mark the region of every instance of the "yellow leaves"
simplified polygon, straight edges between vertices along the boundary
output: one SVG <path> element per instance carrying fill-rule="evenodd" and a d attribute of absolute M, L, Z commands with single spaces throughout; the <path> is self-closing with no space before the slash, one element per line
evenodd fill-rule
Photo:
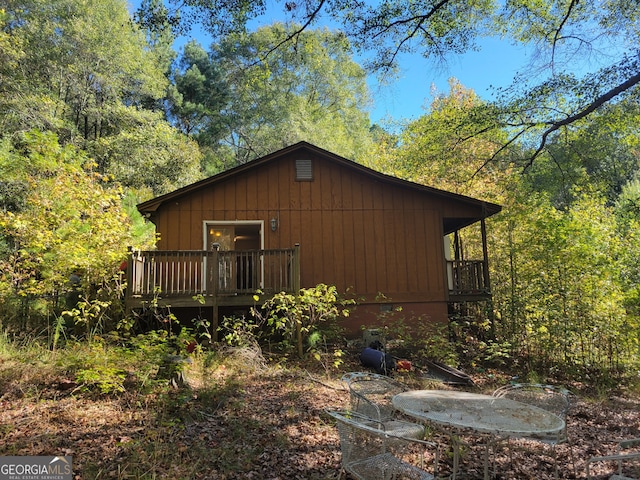
<path fill-rule="evenodd" d="M 0 226 L 6 235 L 10 236 L 19 253 L 15 257 L 11 275 L 21 280 L 16 282 L 20 288 L 31 293 L 43 293 L 58 287 L 65 282 L 69 271 L 74 265 L 81 266 L 91 272 L 95 280 L 110 275 L 124 254 L 129 241 L 128 219 L 121 206 L 121 188 L 110 189 L 103 176 L 84 169 L 88 164 L 83 154 L 72 148 L 59 148 L 54 137 L 43 135 L 27 135 L 25 148 L 31 161 L 22 162 L 22 175 L 26 182 L 24 206 L 18 211 L 0 213 Z M 36 165 L 47 167 L 39 171 L 32 168 Z M 21 272 L 29 272 L 26 278 Z"/>

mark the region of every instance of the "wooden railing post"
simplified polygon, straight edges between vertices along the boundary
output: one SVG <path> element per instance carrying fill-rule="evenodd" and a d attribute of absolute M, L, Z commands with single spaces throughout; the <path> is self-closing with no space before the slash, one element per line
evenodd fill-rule
<path fill-rule="evenodd" d="M 207 268 L 208 272 L 207 278 L 208 284 L 206 287 L 207 294 L 211 296 L 212 300 L 212 341 L 217 342 L 218 340 L 219 314 L 218 305 L 219 268 L 219 244 L 213 244 L 213 249 L 207 253 L 207 258 L 208 264 Z"/>
<path fill-rule="evenodd" d="M 293 270 L 292 281 L 293 293 L 297 295 L 300 290 L 301 286 L 300 273 L 300 244 L 296 243 L 294 247 L 293 256 Z"/>
<path fill-rule="evenodd" d="M 134 284 L 133 283 L 133 274 L 135 266 L 133 259 L 133 247 L 129 246 L 128 249 L 128 253 L 126 262 L 125 275 L 125 280 L 126 284 L 125 291 L 125 311 L 128 315 L 130 307 L 130 300 L 133 293 Z"/>
<path fill-rule="evenodd" d="M 488 250 L 487 241 L 486 224 L 485 219 L 481 219 L 481 233 L 483 249 L 484 271 L 484 288 L 487 292 L 491 292 L 490 281 L 489 269 Z"/>

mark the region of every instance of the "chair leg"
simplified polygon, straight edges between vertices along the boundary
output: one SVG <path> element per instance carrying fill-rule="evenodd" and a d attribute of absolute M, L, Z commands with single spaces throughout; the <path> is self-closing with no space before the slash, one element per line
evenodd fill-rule
<path fill-rule="evenodd" d="M 460 447 L 459 440 L 456 436 L 452 436 L 453 456 L 453 469 L 451 477 L 450 476 L 451 480 L 455 480 L 458 472 L 459 467 Z"/>
<path fill-rule="evenodd" d="M 557 445 L 553 444 L 550 447 L 552 451 L 551 457 L 552 457 L 554 464 L 554 476 L 556 480 L 559 480 L 560 476 L 559 475 L 559 469 L 557 455 Z M 569 451 L 570 460 L 574 476 L 577 478 L 577 472 L 573 450 L 571 445 L 568 441 L 567 444 Z"/>
<path fill-rule="evenodd" d="M 574 477 L 578 478 L 577 477 L 577 470 L 575 462 L 575 458 L 573 453 L 573 449 L 571 444 L 567 439 L 567 446 L 569 450 L 569 454 L 571 463 L 573 469 Z"/>
<path fill-rule="evenodd" d="M 559 470 L 558 465 L 556 448 L 555 444 L 551 446 L 552 450 L 552 456 L 554 464 L 554 479 L 559 480 Z"/>
<path fill-rule="evenodd" d="M 490 454 L 489 453 L 490 448 L 490 444 L 488 441 L 485 445 L 484 458 L 484 479 L 487 480 L 489 479 L 489 458 Z"/>

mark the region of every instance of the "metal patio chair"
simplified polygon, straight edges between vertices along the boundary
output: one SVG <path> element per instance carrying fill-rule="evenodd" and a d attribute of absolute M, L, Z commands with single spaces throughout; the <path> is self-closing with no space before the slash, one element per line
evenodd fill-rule
<path fill-rule="evenodd" d="M 439 458 L 439 451 L 436 444 L 422 440 L 393 435 L 385 431 L 382 423 L 374 422 L 356 412 L 329 410 L 325 412 L 335 420 L 339 435 L 342 458 L 341 463 L 345 472 L 354 477 L 361 480 L 392 480 L 400 479 L 433 480 L 437 474 Z M 425 451 L 433 450 L 434 473 L 425 470 Z M 420 459 L 419 466 L 410 460 L 416 458 L 417 453 Z"/>
<path fill-rule="evenodd" d="M 396 394 L 409 390 L 406 386 L 386 376 L 368 372 L 351 372 L 343 375 L 342 380 L 349 389 L 351 410 L 382 424 L 387 432 L 404 437 L 423 439 L 425 434 L 425 427 L 420 424 L 403 419 L 400 413 L 392 405 L 392 399 Z"/>
<path fill-rule="evenodd" d="M 640 465 L 640 438 L 634 438 L 619 441 L 616 454 L 605 456 L 592 457 L 588 459 L 586 469 L 587 479 L 592 479 L 591 470 L 592 463 L 615 462 L 617 465 L 617 472 L 608 478 L 611 480 L 636 480 L 640 478 L 637 474 L 639 470 L 638 469 L 632 478 L 623 468 L 623 464 L 627 464 L 633 462 Z M 637 448 L 633 451 L 628 451 L 632 448 Z"/>
<path fill-rule="evenodd" d="M 565 427 L 558 435 L 546 436 L 524 437 L 524 439 L 538 442 L 547 445 L 551 448 L 551 456 L 554 462 L 555 474 L 556 478 L 559 478 L 556 449 L 556 445 L 563 443 L 568 443 L 572 465 L 575 473 L 575 461 L 573 457 L 573 453 L 567 432 L 566 423 L 566 418 L 571 406 L 571 399 L 572 395 L 567 389 L 558 386 L 532 383 L 514 383 L 497 388 L 493 393 L 493 396 L 506 398 L 535 406 L 550 412 L 562 418 L 565 422 Z"/>

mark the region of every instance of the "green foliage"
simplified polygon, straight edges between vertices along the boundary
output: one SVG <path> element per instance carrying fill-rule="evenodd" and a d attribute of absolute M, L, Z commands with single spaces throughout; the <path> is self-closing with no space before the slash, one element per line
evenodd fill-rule
<path fill-rule="evenodd" d="M 625 185 L 615 207 L 615 212 L 618 230 L 621 237 L 620 268 L 620 280 L 624 290 L 624 297 L 623 302 L 628 314 L 640 320 L 640 236 L 637 232 L 640 232 L 640 183 L 637 179 Z M 628 333 L 637 337 L 638 333 L 634 328 Z"/>
<path fill-rule="evenodd" d="M 345 351 L 341 348 L 337 348 L 333 345 L 330 345 L 327 339 L 327 332 L 325 331 L 315 330 L 309 334 L 307 339 L 308 345 L 307 353 L 315 360 L 321 364 L 326 372 L 329 373 L 333 369 L 339 369 L 344 363 Z"/>
<path fill-rule="evenodd" d="M 317 3 L 311 0 L 282 3 L 283 13 L 294 24 L 310 25 L 322 18 L 329 19 L 363 55 L 368 69 L 382 74 L 384 79 L 395 73 L 407 53 L 419 54 L 438 63 L 445 63 L 456 55 L 478 49 L 477 40 L 484 37 L 493 37 L 513 41 L 531 49 L 530 66 L 515 75 L 511 87 L 497 91 L 498 100 L 491 107 L 492 121 L 487 128 L 510 133 L 501 146 L 508 148 L 519 143 L 533 148 L 528 155 L 511 159 L 526 167 L 543 151 L 547 143 L 608 103 L 612 104 L 622 99 L 637 99 L 640 80 L 637 74 L 640 62 L 636 50 L 640 34 L 637 27 L 638 9 L 635 0 L 614 0 L 597 3 L 560 0 L 543 2 L 536 0 L 501 2 L 490 0 L 462 0 L 454 2 L 407 2 L 403 0 L 391 0 L 375 2 L 355 2 L 344 0 Z M 170 15 L 176 26 L 198 21 L 218 40 L 246 33 L 247 22 L 271 12 L 263 2 L 189 2 L 191 16 Z M 267 63 L 276 51 L 297 47 L 306 32 L 306 28 L 296 27 L 290 34 L 256 46 L 251 52 L 251 64 Z M 488 129 L 483 128 L 476 131 L 481 137 Z"/>
<path fill-rule="evenodd" d="M 504 136 L 487 133 L 476 135 L 474 131 L 489 132 L 487 118 L 481 114 L 485 107 L 474 94 L 453 83 L 450 95 L 435 97 L 430 113 L 407 126 L 398 149 L 386 148 L 381 158 L 396 174 L 502 204 L 503 212 L 487 221 L 494 312 L 476 312 L 469 317 L 454 318 L 449 327 L 450 337 L 442 336 L 444 346 L 453 338 L 458 356 L 472 365 L 499 365 L 547 374 L 561 372 L 588 379 L 621 378 L 622 372 L 636 369 L 638 348 L 638 253 L 640 249 L 636 234 L 638 222 L 637 193 L 633 183 L 624 186 L 637 170 L 635 109 L 630 103 L 609 107 L 581 126 L 587 126 L 550 142 L 549 157 L 541 156 L 525 177 L 514 173 L 510 162 L 494 163 L 476 171 L 504 140 Z M 458 233 L 466 258 L 481 258 L 480 231 L 471 227 Z M 456 359 L 438 346 L 431 347 L 452 362 Z M 525 153 L 513 149 L 508 153 L 516 160 Z M 624 195 L 616 202 L 620 190 Z"/>
<path fill-rule="evenodd" d="M 24 202 L 14 208 L 0 211 L 0 236 L 6 244 L 4 254 L 0 259 L 1 265 L 0 290 L 8 294 L 12 292 L 19 295 L 51 293 L 56 290 L 65 290 L 70 275 L 75 271 L 81 274 L 83 285 L 99 284 L 105 278 L 110 278 L 126 254 L 126 245 L 130 243 L 128 219 L 121 208 L 121 190 L 108 184 L 105 178 L 92 170 L 93 165 L 86 157 L 71 146 L 61 148 L 55 135 L 32 132 L 11 143 L 7 139 L 0 143 L 0 175 L 9 182 L 26 185 L 24 192 Z"/>
<path fill-rule="evenodd" d="M 261 335 L 260 329 L 261 325 L 253 316 L 248 318 L 232 316 L 228 317 L 225 316 L 222 320 L 218 329 L 223 335 L 222 339 L 225 344 L 234 347 L 243 347 L 252 346 Z"/>
<path fill-rule="evenodd" d="M 227 167 L 246 162 L 302 140 L 308 141 L 351 159 L 358 160 L 367 158 L 371 145 L 368 116 L 365 112 L 369 102 L 365 73 L 353 60 L 351 47 L 343 35 L 326 29 L 303 31 L 295 44 L 284 42 L 283 47 L 274 50 L 260 62 L 255 61 L 255 53 L 285 40 L 298 27 L 291 25 L 275 24 L 248 34 L 243 33 L 230 36 L 213 45 L 213 51 L 208 55 L 192 43 L 185 52 L 183 69 L 177 79 L 184 102 L 193 98 L 193 104 L 189 104 L 202 125 L 198 139 L 200 143 L 215 146 L 215 151 L 220 150 L 219 157 L 226 158 L 231 145 L 233 163 Z M 227 99 L 224 109 L 213 108 L 223 97 Z"/>
<path fill-rule="evenodd" d="M 173 81 L 175 90 L 170 107 L 172 115 L 175 116 L 178 127 L 186 134 L 200 134 L 202 143 L 209 143 L 222 135 L 223 119 L 223 111 L 229 101 L 227 89 L 228 85 L 222 80 L 223 74 L 219 66 L 195 40 L 186 44 L 178 63 L 178 68 L 173 73 Z"/>
<path fill-rule="evenodd" d="M 82 369 L 77 372 L 76 377 L 76 381 L 81 384 L 81 388 L 89 391 L 95 388 L 99 390 L 101 394 L 112 394 L 125 392 L 124 381 L 126 377 L 126 373 L 117 367 L 105 366 L 86 369 Z"/>
<path fill-rule="evenodd" d="M 596 191 L 605 197 L 608 203 L 614 203 L 622 191 L 624 185 L 633 180 L 639 165 L 637 153 L 639 110 L 636 101 L 627 101 L 605 107 L 564 134 L 551 140 L 547 146 L 548 156 L 540 156 L 529 170 L 525 180 L 534 190 L 547 192 L 554 206 L 561 209 L 566 208 L 577 199 L 583 190 Z"/>
<path fill-rule="evenodd" d="M 51 347 L 54 352 L 59 344 L 61 337 L 63 337 L 65 332 L 65 319 L 63 316 L 59 316 L 56 320 L 54 324 L 54 329 L 51 343 Z"/>
<path fill-rule="evenodd" d="M 509 272 L 497 270 L 494 278 L 494 301 L 499 321 L 496 325 L 499 339 L 512 345 L 512 356 L 525 358 L 529 362 L 527 368 L 550 372 L 562 365 L 565 372 L 580 375 L 600 371 L 616 377 L 621 368 L 634 368 L 637 356 L 637 316 L 624 308 L 625 286 L 620 275 L 624 265 L 620 263 L 626 249 L 625 240 L 610 209 L 602 198 L 595 195 L 583 195 L 566 211 L 555 210 L 544 196 L 532 196 L 495 226 L 494 266 L 504 264 L 511 267 Z"/>
<path fill-rule="evenodd" d="M 378 319 L 379 324 L 384 325 L 384 335 L 388 344 L 394 347 L 386 347 L 400 355 L 409 356 L 417 360 L 426 359 L 438 361 L 450 365 L 459 365 L 460 361 L 456 349 L 458 345 L 450 340 L 450 325 L 434 323 L 428 316 L 408 317 L 400 310 L 399 310 L 381 315 Z"/>
<path fill-rule="evenodd" d="M 103 320 L 110 303 L 97 299 L 91 300 L 85 299 L 76 303 L 76 307 L 68 311 L 63 311 L 61 315 L 71 320 L 77 329 L 84 332 L 88 339 L 103 331 Z"/>
<path fill-rule="evenodd" d="M 512 346 L 510 342 L 506 341 L 502 342 L 492 341 L 488 341 L 483 346 L 483 361 L 486 365 L 503 367 L 508 364 L 508 363 L 511 358 Z"/>
<path fill-rule="evenodd" d="M 60 353 L 67 358 L 58 360 L 64 363 L 75 372 L 75 378 L 82 390 L 104 394 L 114 394 L 126 392 L 128 388 L 145 389 L 157 383 L 166 385 L 178 375 L 183 378 L 189 356 L 188 348 L 195 340 L 194 334 L 188 328 L 182 328 L 177 335 L 172 335 L 166 331 L 153 331 L 133 337 L 122 337 L 115 333 L 105 337 L 93 336 L 87 342 L 74 344 Z"/>
<path fill-rule="evenodd" d="M 158 112 L 142 112 L 133 107 L 123 106 L 118 110 L 122 123 L 118 131 L 109 136 L 105 136 L 88 143 L 87 150 L 96 160 L 98 170 L 141 197 L 149 197 L 164 194 L 200 179 L 200 163 L 201 155 L 197 145 L 193 140 L 180 133 L 163 120 Z"/>
<path fill-rule="evenodd" d="M 131 246 L 143 250 L 151 249 L 155 246 L 156 238 L 155 227 L 153 223 L 147 221 L 136 208 L 138 201 L 137 196 L 130 190 L 126 190 L 122 203 L 131 225 L 130 229 L 132 241 Z"/>
<path fill-rule="evenodd" d="M 130 19 L 126 2 L 119 0 L 56 0 L 52 1 L 32 0 L 25 2 L 9 0 L 0 19 L 0 25 L 8 25 L 0 38 L 0 46 L 6 44 L 6 62 L 14 67 L 0 71 L 0 125 L 3 136 L 35 129 L 54 132 L 62 145 L 73 144 L 86 150 L 97 162 L 95 169 L 124 186 L 139 190 L 150 189 L 156 196 L 199 179 L 200 154 L 196 143 L 183 136 L 164 120 L 162 114 L 151 110 L 160 110 L 169 82 L 164 75 L 172 56 L 158 38 L 151 48 L 143 34 Z"/>
<path fill-rule="evenodd" d="M 149 97 L 160 98 L 165 91 L 166 81 L 161 70 L 157 68 L 155 52 L 145 49 L 145 39 L 130 20 L 126 3 L 121 0 L 91 0 L 84 2 L 73 0 L 8 0 L 4 5 L 12 44 L 21 48 L 15 68 L 10 74 L 9 81 L 0 83 L 0 116 L 2 132 L 13 132 L 36 128 L 55 131 L 63 143 L 71 142 L 76 144 L 112 134 L 119 126 L 118 108 L 122 105 L 139 105 L 142 100 Z"/>
<path fill-rule="evenodd" d="M 455 79 L 449 79 L 450 90 L 447 94 L 435 93 L 428 113 L 406 125 L 400 134 L 399 145 L 391 149 L 382 144 L 378 168 L 391 172 L 395 175 L 419 183 L 466 195 L 501 203 L 505 200 L 505 193 L 518 180 L 512 176 L 508 162 L 495 162 L 485 165 L 486 159 L 497 153 L 505 137 L 504 132 L 496 132 L 489 128 L 494 120 L 491 110 L 472 90 L 466 89 Z"/>
<path fill-rule="evenodd" d="M 300 290 L 297 295 L 281 292 L 266 300 L 260 308 L 252 307 L 252 314 L 258 320 L 258 324 L 268 326 L 272 332 L 282 336 L 282 345 L 286 348 L 297 346 L 298 355 L 302 356 L 304 342 L 311 334 L 341 317 L 347 317 L 349 313 L 348 306 L 353 305 L 355 301 L 340 298 L 335 286 L 330 286 L 323 284 L 319 284 L 314 287 Z"/>
<path fill-rule="evenodd" d="M 636 368 L 640 330 L 640 269 L 637 76 L 638 5 L 626 0 L 602 3 L 519 1 L 498 5 L 488 0 L 440 3 L 426 14 L 425 3 L 395 1 L 373 3 L 331 2 L 331 18 L 345 26 L 344 33 L 277 24 L 247 33 L 245 22 L 264 13 L 264 2 L 187 2 L 197 8 L 218 8 L 207 22 L 220 35 L 209 53 L 192 42 L 170 72 L 173 57 L 171 11 L 156 0 L 142 1 L 144 33 L 130 21 L 125 2 L 118 0 L 6 0 L 0 15 L 0 319 L 15 329 L 48 328 L 48 344 L 57 353 L 80 333 L 89 340 L 91 355 L 100 351 L 94 335 L 108 331 L 117 318 L 122 281 L 111 281 L 129 246 L 152 246 L 155 234 L 135 210 L 135 203 L 200 179 L 199 166 L 210 174 L 304 139 L 391 174 L 503 204 L 503 213 L 487 222 L 495 318 L 484 311 L 431 332 L 398 328 L 398 337 L 447 364 L 461 359 L 523 367 L 541 374 L 560 371 L 603 382 Z M 453 80 L 448 94 L 435 94 L 428 114 L 401 128 L 397 137 L 370 126 L 366 111 L 369 101 L 364 70 L 353 61 L 353 47 L 375 50 L 370 66 L 393 70 L 401 53 L 414 49 L 432 57 L 473 48 L 477 35 L 495 33 L 552 47 L 552 65 L 559 66 L 575 38 L 612 56 L 582 79 L 559 67 L 550 77 L 518 77 L 513 89 L 499 92 L 499 104 L 488 105 Z M 327 365 L 341 362 L 341 350 L 332 350 L 330 325 L 346 305 L 327 286 L 290 295 L 278 294 L 250 319 L 224 319 L 226 341 L 250 346 L 265 333 L 289 349 L 295 345 Z M 78 379 L 97 390 L 118 392 L 123 370 L 114 363 L 89 360 Z M 159 365 L 168 348 L 181 351 L 189 334 L 169 335 L 174 317 L 162 316 L 166 337 L 144 337 L 137 346 Z M 479 232 L 471 228 L 459 233 L 468 258 L 482 254 Z M 306 25 L 311 2 L 287 2 L 288 15 Z M 514 165 L 527 165 L 544 130 L 546 149 L 522 176 L 514 174 Z M 82 278 L 77 286 L 67 283 L 73 272 Z M 34 315 L 47 320 L 33 326 L 26 321 Z M 63 326 L 65 318 L 80 327 L 77 332 Z M 372 138 L 379 142 L 379 151 L 372 155 Z M 607 48 L 602 39 L 611 39 L 616 48 Z M 183 131 L 179 134 L 160 111 Z M 201 332 L 210 335 L 209 326 L 201 324 Z M 132 354 L 123 346 L 122 359 Z"/>

